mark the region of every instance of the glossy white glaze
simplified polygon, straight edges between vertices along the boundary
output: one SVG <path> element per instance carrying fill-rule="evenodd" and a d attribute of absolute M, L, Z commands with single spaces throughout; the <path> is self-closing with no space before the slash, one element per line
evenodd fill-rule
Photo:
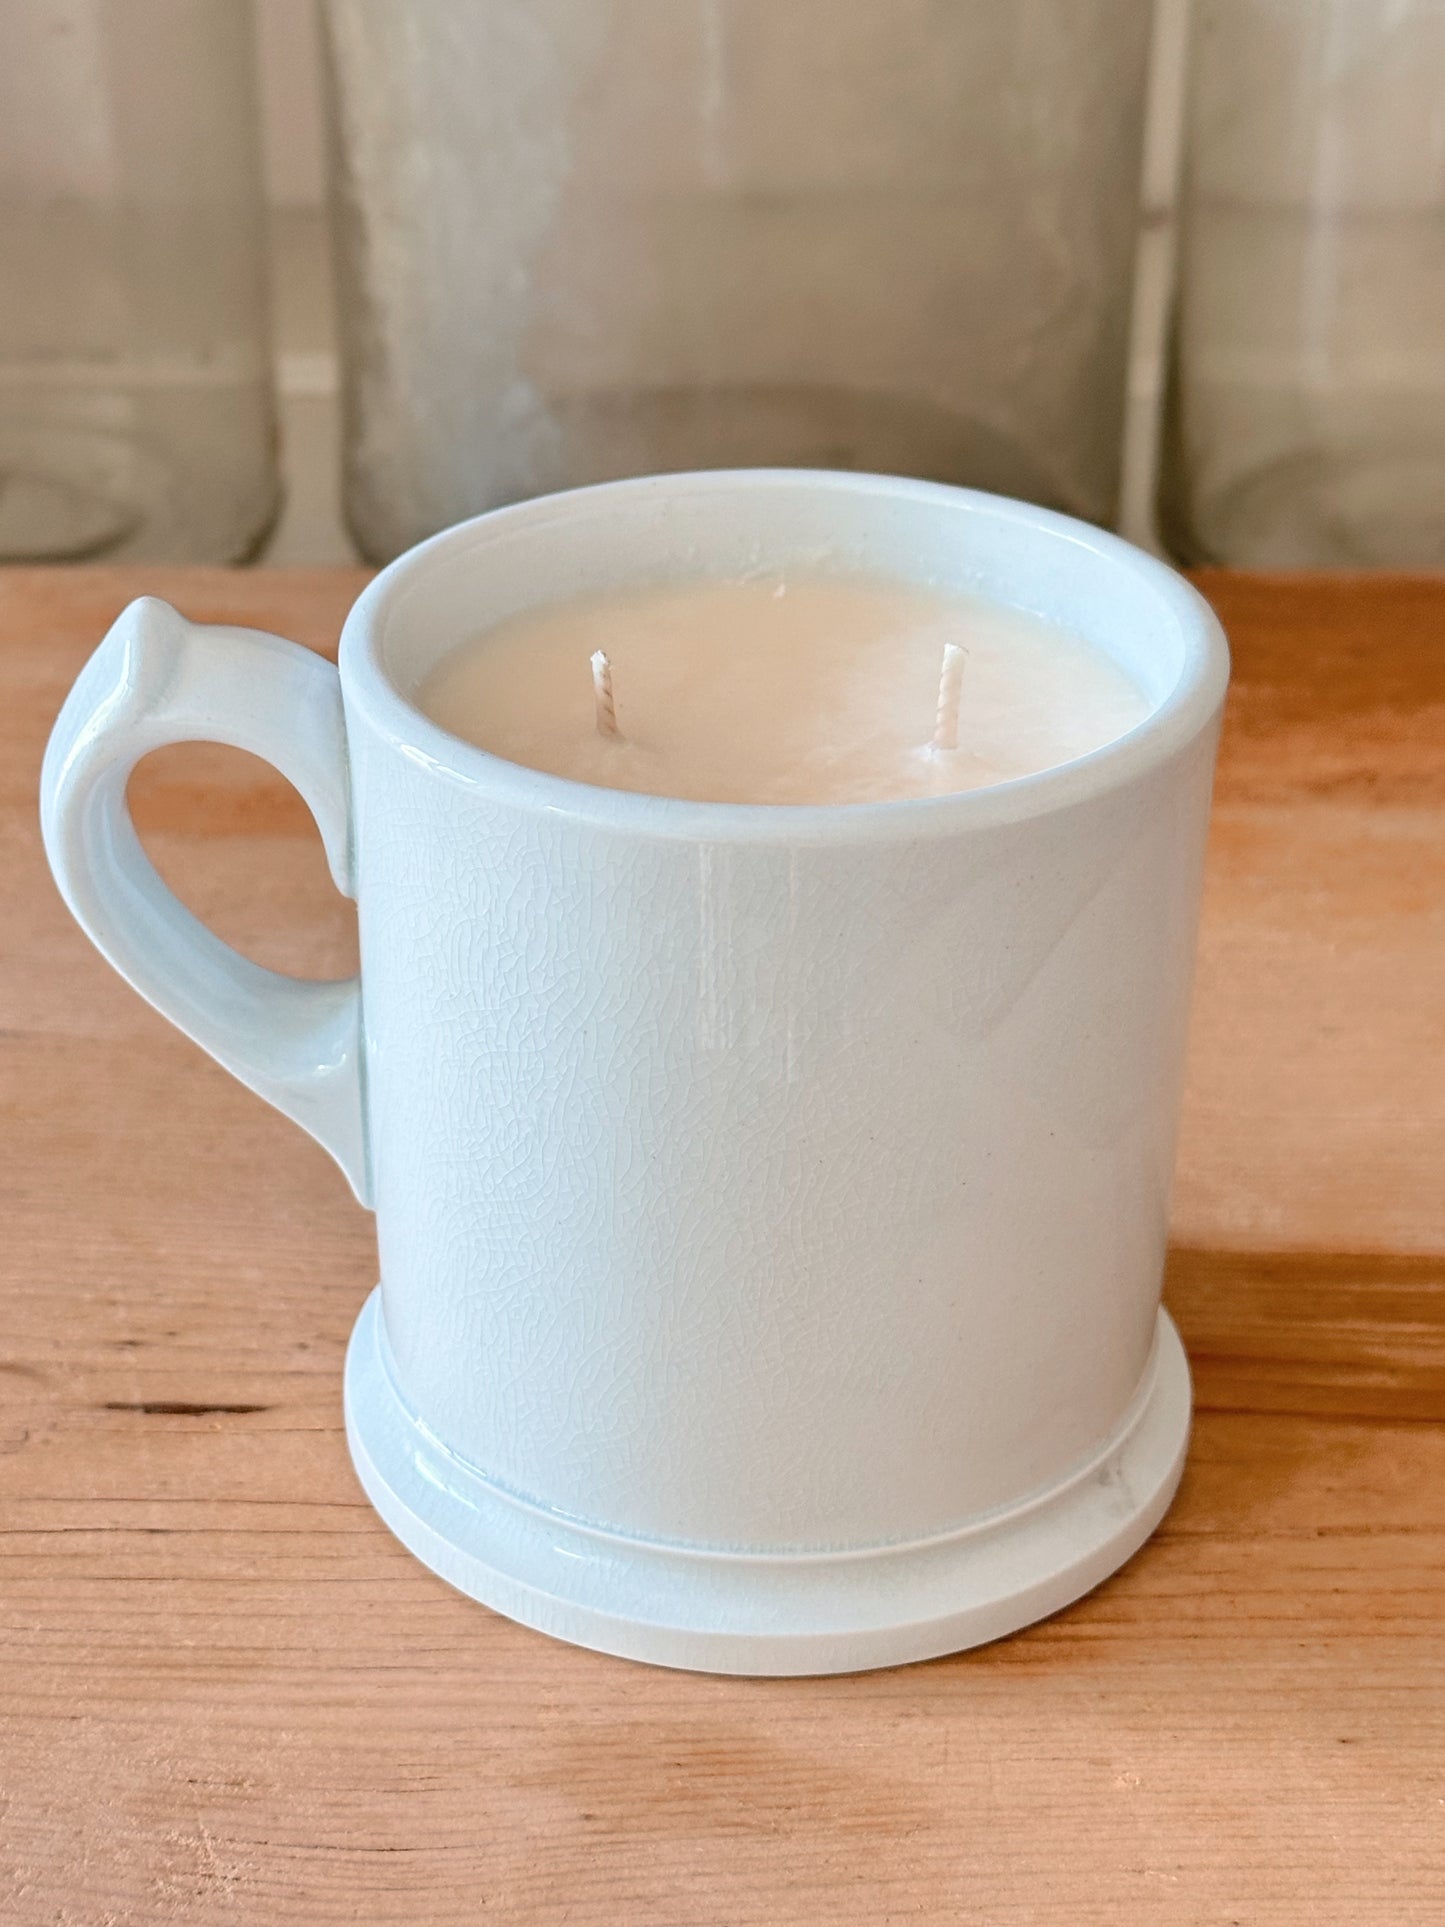
<path fill-rule="evenodd" d="M 669 1664 L 796 1672 L 882 1664 L 994 1636 L 1076 1596 L 1139 1544 L 1168 1502 L 1188 1429 L 1187 1378 L 1158 1303 L 1204 832 L 1227 655 L 1213 615 L 1179 577 L 1110 537 L 1048 513 L 926 483 L 797 472 L 737 472 L 610 485 L 500 511 L 425 543 L 375 580 L 348 619 L 341 651 L 362 956 L 366 1131 L 381 1250 L 380 1310 L 366 1313 L 348 1364 L 348 1427 L 367 1489 L 408 1545 L 469 1592 L 565 1637 Z M 689 574 L 794 566 L 864 569 L 1001 597 L 1076 630 L 1130 669 L 1156 706 L 1144 726 L 1087 758 L 1015 782 L 936 799 L 826 809 L 706 804 L 600 790 L 502 762 L 431 725 L 408 698 L 447 649 L 531 602 Z M 356 998 L 343 986 L 308 1030 L 277 979 L 238 999 L 231 953 L 175 918 L 124 842 L 122 787 L 92 779 L 179 733 L 215 735 L 269 755 L 299 782 L 341 851 L 319 770 L 341 783 L 324 697 L 296 705 L 283 652 L 225 686 L 226 700 L 183 704 L 129 671 L 119 625 L 67 704 L 46 769 L 46 840 L 71 907 L 120 969 L 218 1056 L 329 1142 L 361 1188 L 353 1055 L 316 1049 Z M 174 645 L 224 676 L 240 631 Z M 333 1108 L 308 1110 L 291 1077 L 300 1054 Z M 318 691 L 334 673 L 300 651 L 299 683 Z"/>

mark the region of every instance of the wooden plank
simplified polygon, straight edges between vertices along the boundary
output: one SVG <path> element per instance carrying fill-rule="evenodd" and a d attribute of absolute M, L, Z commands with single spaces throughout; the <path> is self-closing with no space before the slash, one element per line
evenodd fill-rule
<path fill-rule="evenodd" d="M 1209 1409 L 1439 1421 L 1445 1413 L 1445 1260 L 1433 1255 L 1370 1253 L 1205 1251 L 1176 1247 L 1170 1257 L 1166 1298 L 1188 1344 L 1198 1404 Z"/>
<path fill-rule="evenodd" d="M 1016 1639 L 959 1659 L 848 1680 L 746 1682 L 663 1674 L 558 1646 L 493 1617 L 431 1578 L 376 1523 L 351 1476 L 340 1428 L 340 1356 L 375 1265 L 369 1223 L 324 1155 L 192 1049 L 111 976 L 71 927 L 46 878 L 33 817 L 43 731 L 86 651 L 131 592 L 159 589 L 196 616 L 256 623 L 324 647 L 361 579 L 355 572 L 0 573 L 0 1276 L 0 1919 L 25 1927 L 111 1923 L 531 1923 L 575 1927 L 896 1922 L 1171 1927 L 1438 1922 L 1445 1914 L 1445 996 L 1445 584 L 1210 579 L 1236 640 L 1238 679 L 1220 777 L 1169 1287 L 1205 1406 L 1180 1501 L 1149 1548 L 1091 1599 Z M 275 964 L 327 974 L 350 957 L 351 912 L 331 891 L 304 810 L 262 765 L 218 751 L 158 755 L 137 777 L 135 813 L 169 874 L 224 933 Z"/>
<path fill-rule="evenodd" d="M 1445 1245 L 1440 1176 L 1445 1164 L 1445 590 L 1437 583 L 1363 577 L 1313 580 L 1205 577 L 1235 645 L 1236 676 L 1220 763 L 1175 1210 L 1180 1241 L 1201 1249 L 1441 1252 Z"/>

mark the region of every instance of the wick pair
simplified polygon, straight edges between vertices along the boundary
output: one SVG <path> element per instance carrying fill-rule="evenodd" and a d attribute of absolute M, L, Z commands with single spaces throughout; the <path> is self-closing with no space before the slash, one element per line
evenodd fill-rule
<path fill-rule="evenodd" d="M 948 642 L 943 648 L 935 725 L 929 748 L 937 752 L 956 751 L 959 747 L 958 733 L 963 672 L 967 651 L 959 645 Z M 623 740 L 617 719 L 610 658 L 604 650 L 598 650 L 590 658 L 594 692 L 597 732 L 606 739 Z"/>

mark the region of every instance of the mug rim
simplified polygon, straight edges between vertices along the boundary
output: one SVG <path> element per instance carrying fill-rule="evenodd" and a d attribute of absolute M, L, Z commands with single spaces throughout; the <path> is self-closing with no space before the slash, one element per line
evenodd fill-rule
<path fill-rule="evenodd" d="M 375 576 L 350 609 L 340 634 L 339 663 L 345 696 L 397 750 L 432 773 L 520 810 L 544 813 L 626 833 L 714 841 L 849 841 L 958 831 L 1020 821 L 1081 804 L 1145 777 L 1202 734 L 1221 709 L 1229 678 L 1229 651 L 1222 627 L 1211 606 L 1176 569 L 1113 534 L 1054 510 L 951 484 L 857 471 L 773 468 L 684 471 L 609 481 L 505 504 L 447 528 L 404 551 Z M 383 663 L 380 644 L 386 607 L 418 572 L 522 524 L 567 521 L 604 497 L 752 492 L 762 487 L 940 504 L 967 516 L 988 516 L 1089 550 L 1112 568 L 1143 581 L 1177 622 L 1185 659 L 1175 686 L 1134 728 L 1080 757 L 998 783 L 935 796 L 821 804 L 774 804 L 702 800 L 607 788 L 517 764 L 445 730 L 397 687 Z"/>

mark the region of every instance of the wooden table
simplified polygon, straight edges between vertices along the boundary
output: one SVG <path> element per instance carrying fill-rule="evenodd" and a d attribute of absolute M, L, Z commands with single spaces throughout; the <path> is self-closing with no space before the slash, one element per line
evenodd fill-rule
<path fill-rule="evenodd" d="M 360 576 L 150 571 L 0 574 L 0 1074 L 4 1296 L 0 1348 L 0 1919 L 19 1927 L 152 1923 L 554 1923 L 577 1927 L 1060 1923 L 1064 1927 L 1445 1922 L 1445 584 L 1209 579 L 1236 645 L 1237 673 L 1214 834 L 1168 1297 L 1193 1355 L 1201 1416 L 1181 1498 L 1157 1537 L 1120 1576 L 1056 1619 L 991 1649 L 906 1670 L 821 1681 L 738 1681 L 656 1672 L 548 1643 L 458 1596 L 400 1550 L 365 1505 L 348 1464 L 339 1410 L 343 1344 L 375 1269 L 370 1225 L 323 1154 L 169 1029 L 100 964 L 50 889 L 35 829 L 35 778 L 47 725 L 86 653 L 129 595 L 158 588 L 195 617 L 256 623 L 328 647 Z M 135 814 L 166 872 L 223 934 L 278 966 L 329 974 L 345 967 L 354 937 L 301 804 L 263 767 L 231 752 L 168 750 L 137 774 Z"/>

